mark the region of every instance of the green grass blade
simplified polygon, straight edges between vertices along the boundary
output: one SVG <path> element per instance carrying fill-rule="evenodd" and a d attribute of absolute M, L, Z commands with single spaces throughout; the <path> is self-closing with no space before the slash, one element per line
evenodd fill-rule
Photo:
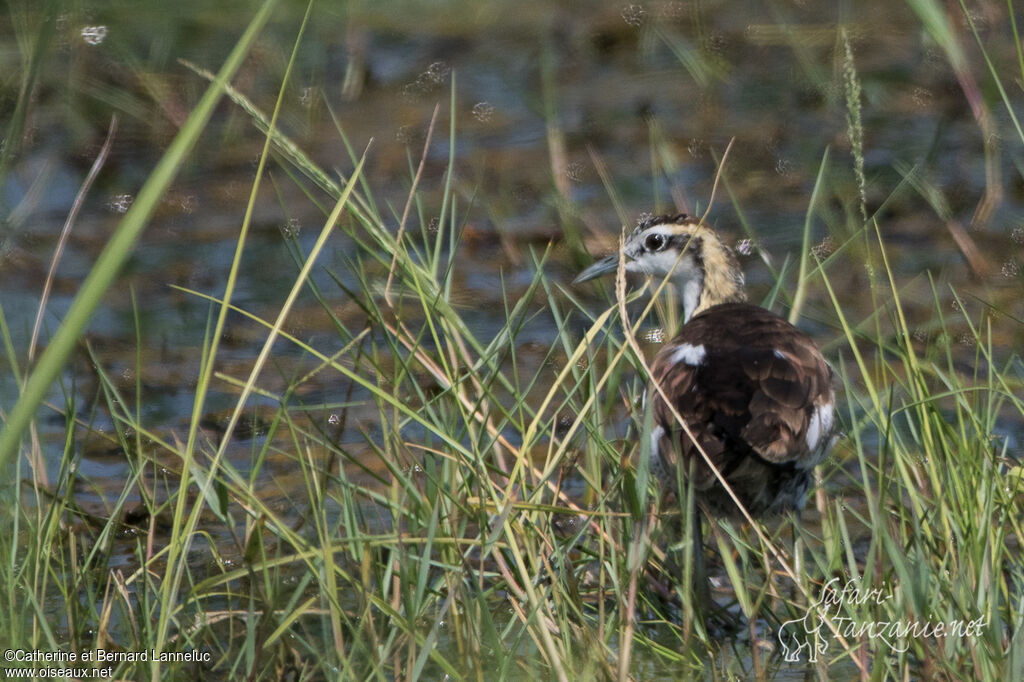
<path fill-rule="evenodd" d="M 63 321 L 27 382 L 20 398 L 11 411 L 0 435 L 0 466 L 16 454 L 22 434 L 29 424 L 48 390 L 65 364 L 105 293 L 132 252 L 134 246 L 165 192 L 198 139 L 221 97 L 227 83 L 235 74 L 270 15 L 276 0 L 265 0 L 263 5 L 233 49 L 214 81 L 208 88 L 155 168 L 88 275 Z"/>

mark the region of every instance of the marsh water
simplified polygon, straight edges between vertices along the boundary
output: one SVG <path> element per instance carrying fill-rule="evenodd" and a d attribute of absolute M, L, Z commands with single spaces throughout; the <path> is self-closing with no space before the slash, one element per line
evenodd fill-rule
<path fill-rule="evenodd" d="M 545 272 L 567 288 L 580 267 L 611 249 L 622 225 L 654 211 L 704 213 L 724 150 L 733 141 L 709 220 L 741 248 L 752 299 L 761 301 L 772 289 L 771 269 L 785 271 L 792 287 L 811 195 L 820 171 L 826 180 L 811 222 L 812 248 L 826 256 L 856 235 L 857 158 L 863 158 L 865 209 L 877 218 L 916 338 L 942 341 L 967 365 L 976 353 L 953 290 L 974 320 L 988 306 L 1003 312 L 1008 323 L 992 329 L 996 354 L 1007 359 L 1024 338 L 1020 267 L 1024 261 L 1024 203 L 1019 148 L 1002 144 L 1014 125 L 990 83 L 973 81 L 982 68 L 960 73 L 908 5 L 874 0 L 856 3 L 774 2 L 592 2 L 580 7 L 539 2 L 321 3 L 303 40 L 280 116 L 282 130 L 321 166 L 348 174 L 354 163 L 337 129 L 339 125 L 358 154 L 372 139 L 365 176 L 395 231 L 436 105 L 440 107 L 412 220 L 422 230 L 439 214 L 450 152 L 455 160 L 450 180 L 464 224 L 454 300 L 483 340 L 504 325 L 506 300 L 516 300 L 535 275 L 533 253 L 551 248 Z M 40 297 L 61 231 L 116 115 L 111 151 L 73 221 L 42 322 L 43 347 L 119 220 L 207 83 L 189 64 L 216 71 L 251 16 L 251 3 L 179 3 L 77 4 L 59 14 L 47 39 L 53 43 L 0 194 L 4 230 L 0 260 L 0 301 L 19 360 L 25 362 Z M 140 419 L 170 440 L 187 432 L 211 307 L 198 293 L 222 294 L 263 142 L 247 113 L 225 99 L 91 323 L 77 355 L 39 415 L 38 436 L 51 481 L 57 478 L 67 435 L 66 405 L 76 413 L 77 504 L 102 515 L 130 475 L 103 393 L 101 377 L 109 377 L 132 408 L 141 385 Z M 288 242 L 308 251 L 325 217 L 281 168 L 272 166 L 258 199 L 233 304 L 271 319 L 298 272 Z M 272 110 L 304 8 L 293 2 L 278 12 L 233 84 L 265 112 Z M 376 408 L 339 378 L 324 373 L 304 384 L 302 402 L 328 424 L 340 405 L 353 406 L 339 441 L 366 453 L 366 469 L 380 470 L 371 446 Z M 359 329 L 362 310 L 331 279 L 354 289 L 359 246 L 338 231 L 313 274 L 343 321 Z M 853 247 L 829 273 L 847 318 L 859 322 L 872 317 L 871 282 Z M 245 378 L 266 332 L 237 315 L 229 319 L 217 372 Z M 7 74 L 19 73 L 29 50 L 12 36 L 32 34 L 42 17 L 27 4 L 0 19 L 0 63 Z M 814 288 L 800 322 L 834 359 L 844 353 L 841 329 L 821 287 Z M 288 319 L 288 332 L 329 353 L 340 347 L 331 319 L 308 297 Z M 1013 47 L 1004 4 L 981 4 L 971 18 L 988 50 L 1012 64 Z M 558 331 L 552 316 L 538 313 L 517 338 L 519 363 L 544 364 Z M 260 387 L 278 391 L 306 365 L 301 349 L 281 342 Z M 265 469 L 267 494 L 285 509 L 304 483 L 285 458 Z M 215 386 L 203 421 L 211 438 L 238 393 L 223 381 Z M 851 140 L 849 86 L 852 66 L 859 89 L 863 152 Z M 8 411 L 19 393 L 5 354 L 0 375 L 0 407 Z M 262 432 L 257 419 L 232 452 L 243 469 Z M 969 24 L 953 23 L 970 62 L 982 61 Z M 1 84 L 5 117 L 10 116 L 19 81 L 8 76 Z M 595 287 L 576 292 L 597 310 L 608 304 Z M 1019 444 L 1023 425 L 1008 421 L 1004 435 Z M 124 541 L 122 562 L 134 562 L 134 542 Z M 580 235 L 589 255 L 564 236 Z M 945 330 L 935 323 L 937 308 L 947 316 Z M 1020 81 L 1006 84 L 1019 102 Z"/>

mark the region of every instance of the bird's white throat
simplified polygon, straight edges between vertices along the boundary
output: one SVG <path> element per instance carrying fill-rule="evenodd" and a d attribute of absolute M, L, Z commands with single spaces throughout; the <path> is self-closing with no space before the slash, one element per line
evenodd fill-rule
<path fill-rule="evenodd" d="M 679 289 L 679 293 L 682 301 L 684 312 L 684 324 L 689 321 L 697 308 L 702 293 L 703 285 L 699 278 L 692 277 L 687 279 Z"/>

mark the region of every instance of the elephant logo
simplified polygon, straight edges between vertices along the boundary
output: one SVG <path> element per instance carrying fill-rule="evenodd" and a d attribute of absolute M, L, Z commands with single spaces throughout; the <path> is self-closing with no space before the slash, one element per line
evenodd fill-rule
<path fill-rule="evenodd" d="M 812 663 L 817 662 L 819 654 L 824 654 L 828 647 L 828 642 L 822 631 L 828 612 L 828 608 L 824 606 L 835 579 L 825 586 L 821 598 L 814 604 L 809 607 L 802 618 L 785 621 L 780 625 L 777 635 L 783 650 L 784 660 L 788 662 L 796 662 L 800 661 L 802 653 L 806 652 L 808 661 Z"/>

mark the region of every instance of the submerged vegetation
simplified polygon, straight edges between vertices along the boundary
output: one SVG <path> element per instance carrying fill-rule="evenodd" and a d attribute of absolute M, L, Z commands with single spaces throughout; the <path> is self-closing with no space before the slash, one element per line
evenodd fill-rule
<path fill-rule="evenodd" d="M 908 279 L 891 234 L 907 201 L 920 201 L 977 278 L 991 267 L 971 231 L 1001 215 L 1003 154 L 1012 160 L 1013 187 L 1020 187 L 1024 135 L 1017 123 L 1024 59 L 1016 24 L 1002 30 L 1019 64 L 980 39 L 981 9 L 907 0 L 920 37 L 945 57 L 981 139 L 985 188 L 967 229 L 957 223 L 962 207 L 922 168 L 893 160 L 894 175 L 872 176 L 865 161 L 873 150 L 854 33 L 829 29 L 836 73 L 822 73 L 796 39 L 797 61 L 831 88 L 844 125 L 843 154 L 816 139 L 821 158 L 806 188 L 802 237 L 782 264 L 770 258 L 746 213 L 739 174 L 711 148 L 722 187 L 709 215 L 737 216 L 762 277 L 763 302 L 811 328 L 838 374 L 843 438 L 823 466 L 812 510 L 750 527 L 720 519 L 704 533 L 719 614 L 701 614 L 693 600 L 687 496 L 662 504 L 644 461 L 643 371 L 637 352 L 649 354 L 678 323 L 664 297 L 635 289 L 594 299 L 567 284 L 594 239 L 565 179 L 584 170 L 568 162 L 550 47 L 538 67 L 554 232 L 530 239 L 497 229 L 492 250 L 517 265 L 492 279 L 497 303 L 473 300 L 464 284 L 477 275 L 483 216 L 506 216 L 508 197 L 458 175 L 464 112 L 459 71 L 429 74 L 448 88 L 429 121 L 405 139 L 404 195 L 380 189 L 368 169 L 383 143 L 351 136 L 344 109 L 318 98 L 345 159 L 323 164 L 309 145 L 284 131 L 298 126 L 287 100 L 318 8 L 288 27 L 298 31 L 274 101 L 254 98 L 235 78 L 275 9 L 265 2 L 216 75 L 186 64 L 195 101 L 50 335 L 22 344 L 25 322 L 0 309 L 6 373 L 0 455 L 9 472 L 0 537 L 0 645 L 23 654 L 6 667 L 96 667 L 115 678 L 390 679 L 580 679 L 770 678 L 808 672 L 824 678 L 1024 679 L 1024 468 L 1024 366 L 1013 345 L 1021 336 L 1019 273 L 1004 278 L 1011 293 L 992 293 L 932 272 Z M 85 330 L 219 107 L 248 124 L 244 135 L 227 124 L 217 130 L 228 141 L 260 130 L 262 149 L 248 171 L 232 256 L 207 284 L 173 282 L 174 294 L 205 311 L 187 333 L 198 338 L 193 376 L 176 376 L 188 398 L 188 414 L 171 418 L 150 407 L 153 349 L 144 348 L 147 302 L 128 289 L 131 334 L 114 364 Z M 20 90 L 5 106 L 7 138 L 0 161 L 0 188 L 12 177 L 51 45 L 54 17 L 11 9 L 23 67 Z M 268 196 L 283 222 L 290 286 L 264 301 L 242 296 L 238 285 Z M 634 5 L 621 9 L 621 20 L 671 55 L 680 76 L 702 85 L 728 76 L 709 35 L 690 43 Z M 645 114 L 651 168 L 646 202 L 656 211 L 678 203 L 678 155 L 655 114 Z M 627 227 L 633 222 L 612 160 L 591 147 L 588 158 L 606 193 L 601 202 Z M 123 466 L 112 489 L 87 462 L 92 457 Z M 37 427 L 55 416 L 63 439 L 40 440 Z M 321 229 L 312 237 L 289 218 L 317 214 Z M 345 73 L 345 93 L 357 97 L 359 71 Z M 345 244 L 337 261 L 322 263 L 333 243 Z M 764 25 L 750 28 L 752 39 L 769 40 Z M 18 211 L 4 205 L 12 231 Z M 58 264 L 66 235 L 52 249 Z M 471 116 L 494 115 L 478 103 Z"/>

